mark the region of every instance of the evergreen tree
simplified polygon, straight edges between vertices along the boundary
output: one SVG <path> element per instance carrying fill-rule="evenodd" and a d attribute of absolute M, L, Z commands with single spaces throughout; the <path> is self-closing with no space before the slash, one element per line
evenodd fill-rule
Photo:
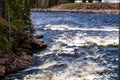
<path fill-rule="evenodd" d="M 20 34 L 28 33 L 26 34 L 31 35 L 32 35 L 33 29 L 33 28 L 30 18 L 30 10 L 31 0 L 11 0 L 13 1 L 9 0 L 0 0 L 0 4 L 4 5 L 2 6 L 0 6 L 0 13 L 1 17 L 3 17 L 1 18 L 0 19 L 0 53 L 3 53 L 5 51 L 10 49 L 10 48 L 11 47 L 12 49 L 12 46 L 15 46 L 15 47 L 19 46 L 20 44 L 20 39 L 21 35 Z M 3 25 L 3 21 L 4 23 L 5 21 L 6 20 L 7 25 Z M 8 47 L 7 48 L 8 44 L 10 47 Z M 4 18 L 5 18 L 5 20 L 3 19 L 1 19 Z M 16 46 L 14 45 L 16 44 Z"/>
<path fill-rule="evenodd" d="M 1 53 L 5 53 L 3 52 L 9 50 L 10 46 L 8 38 L 7 34 L 8 36 L 9 32 L 8 34 L 9 30 L 8 32 L 9 29 L 8 28 L 8 24 L 4 19 L 0 18 L 0 55 L 1 57 Z"/>
<path fill-rule="evenodd" d="M 5 4 L 4 6 L 5 2 L 4 0 L 0 0 L 0 17 L 5 18 Z"/>

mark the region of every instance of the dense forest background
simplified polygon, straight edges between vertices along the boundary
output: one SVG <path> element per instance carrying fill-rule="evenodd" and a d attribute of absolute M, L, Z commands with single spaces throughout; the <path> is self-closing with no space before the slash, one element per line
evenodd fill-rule
<path fill-rule="evenodd" d="M 31 8 L 46 8 L 50 7 L 61 4 L 68 3 L 72 3 L 76 0 L 30 0 L 30 4 Z"/>
<path fill-rule="evenodd" d="M 76 1 L 74 0 L 30 0 L 30 4 L 31 8 L 46 8 L 58 5 L 68 3 L 74 3 Z M 92 0 L 88 0 L 89 3 L 92 3 L 94 1 Z M 87 2 L 87 0 L 82 0 L 83 3 Z M 98 0 L 100 2 L 103 0 Z"/>

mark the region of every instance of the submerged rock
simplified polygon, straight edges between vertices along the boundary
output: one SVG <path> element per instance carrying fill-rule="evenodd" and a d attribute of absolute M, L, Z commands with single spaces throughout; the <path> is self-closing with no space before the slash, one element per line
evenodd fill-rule
<path fill-rule="evenodd" d="M 39 34 L 41 35 L 37 35 L 34 37 L 38 39 L 43 38 L 43 35 Z"/>
<path fill-rule="evenodd" d="M 66 54 L 62 53 L 64 54 L 59 54 L 59 56 L 65 57 L 69 57 L 78 58 L 80 56 L 76 54 Z"/>
<path fill-rule="evenodd" d="M 50 70 L 55 71 L 55 72 L 62 71 L 67 68 L 68 68 L 68 64 L 60 63 L 61 64 L 56 64 L 52 66 L 48 67 L 48 71 L 50 68 Z"/>
<path fill-rule="evenodd" d="M 33 39 L 30 44 L 32 48 L 32 50 L 39 50 L 47 47 L 47 45 L 43 43 L 36 39 Z"/>
<path fill-rule="evenodd" d="M 20 46 L 17 47 L 13 49 L 13 53 L 9 54 L 7 54 L 7 57 L 1 58 L 0 59 L 0 77 L 4 77 L 4 76 L 9 74 L 12 73 L 18 72 L 29 67 L 31 64 L 33 60 L 33 56 L 32 51 L 39 50 L 40 50 L 47 47 L 47 45 L 42 42 L 39 40 L 38 40 L 34 37 L 30 37 L 26 35 L 22 34 L 19 35 L 21 35 L 20 38 Z"/>

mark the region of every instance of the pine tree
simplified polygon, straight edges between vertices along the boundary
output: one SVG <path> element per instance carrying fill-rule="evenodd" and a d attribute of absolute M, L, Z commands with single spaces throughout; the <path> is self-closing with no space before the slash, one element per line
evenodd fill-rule
<path fill-rule="evenodd" d="M 30 18 L 30 10 L 31 0 L 11 0 L 13 1 L 9 0 L 0 0 L 0 4 L 1 4 L 5 6 L 0 6 L 0 13 L 1 17 L 5 18 L 5 21 L 6 19 L 8 25 L 6 26 L 5 24 L 5 27 L 2 23 L 4 20 L 0 18 L 1 19 L 0 22 L 0 53 L 2 53 L 7 50 L 14 45 L 15 47 L 19 46 L 20 42 L 20 39 L 21 35 L 19 34 L 23 34 L 29 32 L 28 35 L 32 35 L 33 29 L 33 28 Z M 9 45 L 11 47 L 6 47 Z"/>
<path fill-rule="evenodd" d="M 0 17 L 5 18 L 5 4 L 4 6 L 5 2 L 4 0 L 0 0 Z"/>

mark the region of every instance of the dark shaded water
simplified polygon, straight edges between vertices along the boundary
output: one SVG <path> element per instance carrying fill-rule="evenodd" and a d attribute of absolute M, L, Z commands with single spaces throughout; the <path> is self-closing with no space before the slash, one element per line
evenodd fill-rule
<path fill-rule="evenodd" d="M 119 15 L 113 14 L 109 14 L 89 13 L 69 12 L 31 12 L 31 19 L 32 19 L 35 26 L 36 31 L 35 35 L 39 34 L 43 34 L 45 38 L 41 39 L 41 40 L 45 42 L 49 46 L 44 50 L 40 52 L 34 54 L 35 58 L 35 61 L 33 65 L 28 69 L 16 74 L 12 74 L 8 76 L 6 76 L 5 80 L 34 80 L 86 80 L 116 80 L 118 76 L 117 74 L 118 70 L 118 47 L 108 46 L 109 45 L 118 45 L 118 36 Z"/>

